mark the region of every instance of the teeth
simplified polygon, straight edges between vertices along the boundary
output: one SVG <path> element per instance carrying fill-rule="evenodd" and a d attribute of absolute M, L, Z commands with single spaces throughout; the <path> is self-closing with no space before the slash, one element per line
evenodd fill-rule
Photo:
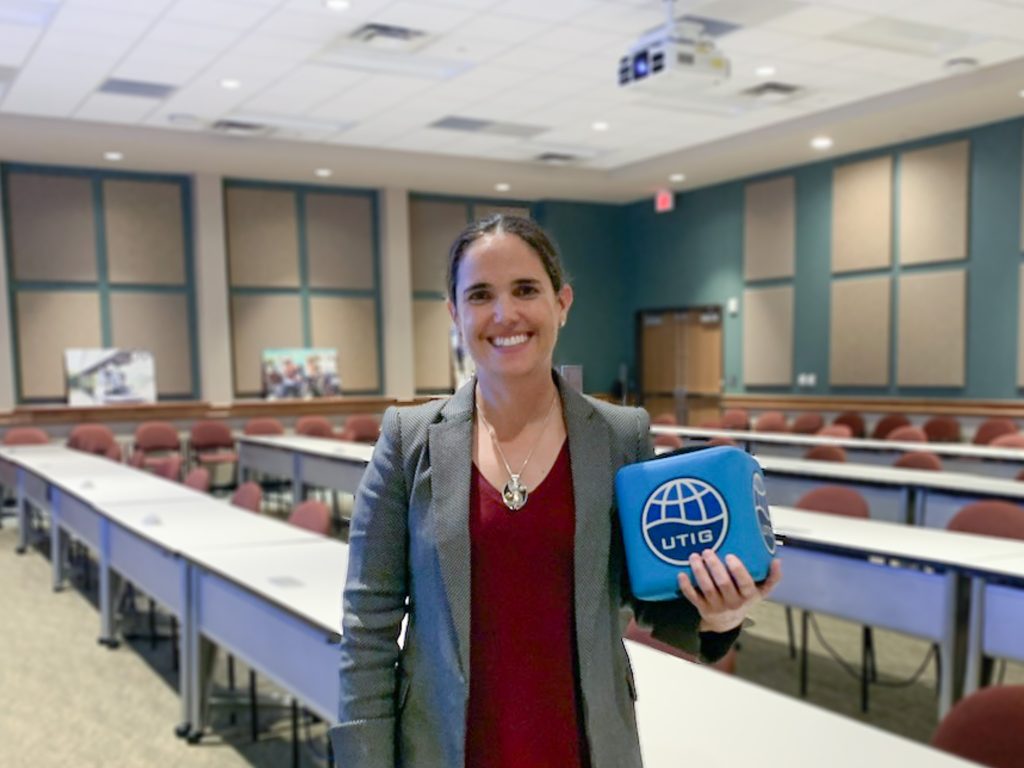
<path fill-rule="evenodd" d="M 519 334 L 519 335 L 507 337 L 495 337 L 493 341 L 495 346 L 504 347 L 509 347 L 524 343 L 528 340 L 528 336 L 525 334 Z"/>

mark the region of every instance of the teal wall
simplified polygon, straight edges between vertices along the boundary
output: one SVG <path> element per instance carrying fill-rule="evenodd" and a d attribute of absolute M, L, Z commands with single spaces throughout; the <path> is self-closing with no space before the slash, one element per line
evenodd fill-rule
<path fill-rule="evenodd" d="M 754 177 L 677 195 L 675 211 L 657 215 L 648 199 L 624 207 L 625 221 L 619 265 L 625 295 L 619 317 L 629 328 L 626 353 L 635 376 L 636 347 L 632 329 L 637 310 L 725 303 L 732 296 L 740 300 L 740 316 L 725 318 L 724 388 L 729 392 L 789 391 L 816 394 L 923 395 L 980 398 L 1017 398 L 1018 271 L 1020 264 L 1022 145 L 1023 118 L 774 172 L 772 176 L 793 174 L 796 181 L 796 268 L 794 278 L 768 283 L 793 283 L 795 297 L 793 378 L 800 371 L 815 371 L 819 383 L 814 388 L 744 388 L 742 384 L 742 332 L 744 185 Z M 970 140 L 969 258 L 965 261 L 908 268 L 917 271 L 963 267 L 968 271 L 966 387 L 953 389 L 863 388 L 831 388 L 828 383 L 829 357 L 831 204 L 832 171 L 835 165 L 885 154 L 895 154 L 894 185 L 899 182 L 899 151 L 965 138 Z M 894 223 L 894 266 L 873 273 L 893 275 L 892 351 L 890 381 L 895 382 L 895 350 L 898 303 L 895 280 L 900 273 Z"/>

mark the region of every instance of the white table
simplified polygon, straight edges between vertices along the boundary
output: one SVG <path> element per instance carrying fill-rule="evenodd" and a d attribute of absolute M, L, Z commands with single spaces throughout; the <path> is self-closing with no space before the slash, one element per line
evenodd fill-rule
<path fill-rule="evenodd" d="M 275 436 L 241 436 L 238 440 L 238 447 L 240 478 L 244 480 L 252 471 L 266 475 L 292 478 L 293 500 L 301 500 L 305 486 L 321 487 L 352 494 L 356 492 L 366 466 L 373 454 L 373 446 L 359 443 L 293 435 Z"/>

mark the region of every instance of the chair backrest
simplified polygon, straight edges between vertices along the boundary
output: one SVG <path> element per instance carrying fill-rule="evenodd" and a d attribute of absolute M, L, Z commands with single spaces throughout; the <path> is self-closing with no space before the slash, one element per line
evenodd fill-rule
<path fill-rule="evenodd" d="M 927 436 L 923 429 L 910 425 L 904 425 L 891 430 L 884 439 L 892 441 L 911 442 L 928 442 Z"/>
<path fill-rule="evenodd" d="M 1005 685 L 983 688 L 957 702 L 941 721 L 932 738 L 933 747 L 992 768 L 1020 768 L 1024 748 L 1024 685 Z"/>
<path fill-rule="evenodd" d="M 730 438 L 718 436 L 710 439 L 707 444 L 709 447 L 720 446 L 729 446 L 738 447 L 736 441 Z"/>
<path fill-rule="evenodd" d="M 780 411 L 768 411 L 759 415 L 755 420 L 753 426 L 753 431 L 768 432 L 785 432 L 789 431 L 787 420 L 785 414 Z"/>
<path fill-rule="evenodd" d="M 196 467 L 189 471 L 184 480 L 185 485 L 196 490 L 208 493 L 210 485 L 210 471 L 204 467 Z"/>
<path fill-rule="evenodd" d="M 325 536 L 330 533 L 330 510 L 326 504 L 318 500 L 311 499 L 303 502 L 296 506 L 288 518 L 289 523 Z"/>
<path fill-rule="evenodd" d="M 249 511 L 257 513 L 261 511 L 262 493 L 262 489 L 259 484 L 253 481 L 248 481 L 238 486 L 231 498 L 231 504 Z"/>
<path fill-rule="evenodd" d="M 793 422 L 791 428 L 793 433 L 800 434 L 814 434 L 824 427 L 824 420 L 821 414 L 813 412 L 806 412 L 798 415 Z"/>
<path fill-rule="evenodd" d="M 947 530 L 1024 540 L 1024 508 L 1010 502 L 995 500 L 986 500 L 969 504 L 959 510 L 947 524 Z"/>
<path fill-rule="evenodd" d="M 295 430 L 297 434 L 312 437 L 323 437 L 327 438 L 334 437 L 334 428 L 330 421 L 325 417 L 321 416 L 304 416 L 297 419 Z"/>
<path fill-rule="evenodd" d="M 341 439 L 357 442 L 375 444 L 380 434 L 380 424 L 376 416 L 355 414 L 347 417 L 341 435 Z"/>
<path fill-rule="evenodd" d="M 816 434 L 822 436 L 845 438 L 849 438 L 854 436 L 851 427 L 847 424 L 834 423 L 825 426 L 818 430 Z"/>
<path fill-rule="evenodd" d="M 190 447 L 195 451 L 205 451 L 226 448 L 234 448 L 235 440 L 230 428 L 225 422 L 217 420 L 202 420 L 195 423 L 190 430 Z"/>
<path fill-rule="evenodd" d="M 135 448 L 145 453 L 160 451 L 180 451 L 180 439 L 177 429 L 170 423 L 163 421 L 146 421 L 137 427 L 134 438 Z"/>
<path fill-rule="evenodd" d="M 923 425 L 923 429 L 929 442 L 951 442 L 955 443 L 961 441 L 961 429 L 959 421 L 955 417 L 943 415 L 930 417 Z"/>
<path fill-rule="evenodd" d="M 903 426 L 907 426 L 911 424 L 910 420 L 902 414 L 887 414 L 880 419 L 876 424 L 871 434 L 871 438 L 881 440 L 886 438 L 893 430 Z"/>
<path fill-rule="evenodd" d="M 245 435 L 281 435 L 285 433 L 284 427 L 278 419 L 269 417 L 250 418 L 245 424 L 243 431 Z"/>
<path fill-rule="evenodd" d="M 684 446 L 684 442 L 680 436 L 673 434 L 658 434 L 654 436 L 654 445 L 658 447 L 665 447 L 674 450 L 678 450 Z"/>
<path fill-rule="evenodd" d="M 984 421 L 978 428 L 974 434 L 972 442 L 979 445 L 986 445 L 999 436 L 1006 434 L 1015 433 L 1019 431 L 1017 425 L 1013 420 L 1005 418 L 991 418 Z"/>
<path fill-rule="evenodd" d="M 49 436 L 44 430 L 34 427 L 12 427 L 5 432 L 3 438 L 3 445 L 23 445 L 46 444 L 50 442 Z"/>
<path fill-rule="evenodd" d="M 933 453 L 925 451 L 912 451 L 904 454 L 895 460 L 893 466 L 903 468 L 941 471 L 943 467 L 940 457 Z"/>
<path fill-rule="evenodd" d="M 722 417 L 722 428 L 730 430 L 745 430 L 749 429 L 749 416 L 746 409 L 729 409 L 725 411 Z"/>
<path fill-rule="evenodd" d="M 870 514 L 870 508 L 861 494 L 853 488 L 835 485 L 825 485 L 814 489 L 805 494 L 796 502 L 795 506 L 800 509 L 857 518 L 868 518 Z"/>
<path fill-rule="evenodd" d="M 662 412 L 652 417 L 651 422 L 653 424 L 671 426 L 677 426 L 678 422 L 674 413 L 668 412 Z"/>
<path fill-rule="evenodd" d="M 722 420 L 717 418 L 716 418 L 702 420 L 699 425 L 699 428 L 706 429 L 720 429 L 724 428 Z"/>
<path fill-rule="evenodd" d="M 813 460 L 839 462 L 845 462 L 847 458 L 845 450 L 841 446 L 827 445 L 819 445 L 811 448 L 805 453 L 803 458 Z"/>
<path fill-rule="evenodd" d="M 851 436 L 859 438 L 863 438 L 866 433 L 866 429 L 864 419 L 859 413 L 852 411 L 846 411 L 838 415 L 833 421 L 833 425 L 844 425 L 849 427 Z"/>
<path fill-rule="evenodd" d="M 154 473 L 159 476 L 176 481 L 180 481 L 183 462 L 183 457 L 179 454 L 168 456 L 153 466 Z"/>
<path fill-rule="evenodd" d="M 68 447 L 85 452 L 117 460 L 121 460 L 121 451 L 113 432 L 109 427 L 101 424 L 80 424 L 72 429 L 67 442 Z"/>
<path fill-rule="evenodd" d="M 993 439 L 988 445 L 992 447 L 1017 448 L 1024 448 L 1024 435 L 1018 432 L 1014 432 L 1001 435 Z"/>

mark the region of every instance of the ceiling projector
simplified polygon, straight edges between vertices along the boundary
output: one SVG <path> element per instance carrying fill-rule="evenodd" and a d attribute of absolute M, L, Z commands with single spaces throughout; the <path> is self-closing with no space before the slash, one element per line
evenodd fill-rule
<path fill-rule="evenodd" d="M 676 20 L 670 16 L 668 23 L 647 32 L 631 46 L 627 54 L 619 58 L 618 83 L 622 87 L 659 89 L 676 87 L 680 80 L 698 79 L 716 83 L 727 78 L 730 73 L 730 62 L 717 48 L 713 40 L 706 35 L 702 24 L 691 19 Z"/>

